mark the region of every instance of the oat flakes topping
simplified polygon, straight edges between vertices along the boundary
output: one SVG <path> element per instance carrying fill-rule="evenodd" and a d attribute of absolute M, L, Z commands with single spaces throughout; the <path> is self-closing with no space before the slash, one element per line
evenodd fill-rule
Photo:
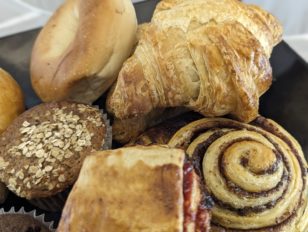
<path fill-rule="evenodd" d="M 50 121 L 39 122 L 39 117 L 36 121 L 25 120 L 19 130 L 21 136 L 20 139 L 21 143 L 17 146 L 11 147 L 7 153 L 7 157 L 19 157 L 30 160 L 19 170 L 11 169 L 10 172 L 15 176 L 8 179 L 8 187 L 13 191 L 17 191 L 22 193 L 33 186 L 38 184 L 45 189 L 51 190 L 67 180 L 65 173 L 65 168 L 61 166 L 62 162 L 66 159 L 74 158 L 79 159 L 79 152 L 92 145 L 92 141 L 94 134 L 90 132 L 88 128 L 90 123 L 94 127 L 99 127 L 104 126 L 100 115 L 95 108 L 94 111 L 97 112 L 90 115 L 86 120 L 81 118 L 72 111 L 68 111 L 65 106 L 61 109 L 50 109 L 45 112 L 45 117 L 49 116 Z M 87 110 L 93 110 L 93 108 L 77 103 L 76 108 L 81 114 Z M 0 156 L 0 170 L 4 169 L 10 164 Z M 26 186 L 20 189 L 17 185 L 18 179 Z"/>
<path fill-rule="evenodd" d="M 9 162 L 5 162 L 5 161 L 1 156 L 0 158 L 0 170 L 5 169 L 9 164 Z"/>

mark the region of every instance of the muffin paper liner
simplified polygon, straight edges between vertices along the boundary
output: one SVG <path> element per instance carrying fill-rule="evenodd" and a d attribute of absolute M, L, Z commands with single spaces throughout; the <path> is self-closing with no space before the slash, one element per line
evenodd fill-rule
<path fill-rule="evenodd" d="M 54 223 L 53 221 L 49 222 L 45 220 L 45 215 L 43 214 L 37 214 L 39 213 L 35 210 L 34 210 L 27 212 L 23 207 L 19 210 L 18 211 L 13 207 L 8 211 L 3 210 L 5 209 L 0 209 L 0 215 L 7 214 L 22 214 L 31 216 L 33 218 L 41 223 L 52 232 L 55 232 L 56 230 L 54 227 Z"/>
<path fill-rule="evenodd" d="M 28 202 L 37 207 L 43 210 L 50 212 L 61 212 L 65 204 L 65 203 L 70 191 L 70 188 L 66 190 L 57 194 L 56 195 L 44 198 L 39 198 L 28 200 Z"/>

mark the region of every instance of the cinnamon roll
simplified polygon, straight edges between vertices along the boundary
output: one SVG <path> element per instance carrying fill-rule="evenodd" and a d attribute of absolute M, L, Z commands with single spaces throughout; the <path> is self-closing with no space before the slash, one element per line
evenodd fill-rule
<path fill-rule="evenodd" d="M 220 118 L 198 120 L 187 125 L 178 131 L 169 142 L 169 146 L 185 149 L 192 160 L 197 172 L 201 177 L 207 191 L 212 197 L 215 203 L 213 210 L 212 231 L 236 232 L 234 231 L 266 232 L 270 231 L 303 232 L 308 232 L 308 217 L 307 198 L 308 194 L 307 175 L 307 165 L 301 147 L 293 137 L 274 121 L 260 117 L 251 124 L 245 124 L 233 120 Z"/>

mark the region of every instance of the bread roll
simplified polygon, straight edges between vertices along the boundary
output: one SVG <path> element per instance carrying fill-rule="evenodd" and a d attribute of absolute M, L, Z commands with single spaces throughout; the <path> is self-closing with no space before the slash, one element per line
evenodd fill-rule
<path fill-rule="evenodd" d="M 1 88 L 0 95 L 0 134 L 5 130 L 16 117 L 24 111 L 24 101 L 23 94 L 21 89 L 15 80 L 6 72 L 2 69 L 0 67 L 0 90 Z"/>
<path fill-rule="evenodd" d="M 130 0 L 88 0 L 84 1 L 76 0 L 67 0 L 55 13 L 40 33 L 36 41 L 32 52 L 31 67 L 31 77 L 33 88 L 41 99 L 46 102 L 64 100 L 72 100 L 85 103 L 91 103 L 97 99 L 100 95 L 106 91 L 116 78 L 121 67 L 126 58 L 131 54 L 135 41 L 135 36 L 137 28 L 137 20 L 133 5 Z"/>

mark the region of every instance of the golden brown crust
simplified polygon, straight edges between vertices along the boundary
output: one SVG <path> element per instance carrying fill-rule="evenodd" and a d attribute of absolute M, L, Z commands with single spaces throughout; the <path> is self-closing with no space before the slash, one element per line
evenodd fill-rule
<path fill-rule="evenodd" d="M 107 109 L 120 120 L 131 118 L 144 117 L 149 113 L 158 108 L 183 106 L 207 116 L 217 116 L 232 114 L 239 120 L 247 122 L 251 121 L 258 115 L 259 97 L 270 87 L 272 78 L 269 58 L 273 47 L 281 40 L 282 30 L 280 24 L 273 16 L 254 6 L 246 5 L 236 0 L 182 0 L 176 1 L 167 0 L 159 2 L 151 23 L 139 27 L 139 43 L 133 56 L 126 61 L 121 70 L 117 81 L 110 93 L 107 100 Z"/>
<path fill-rule="evenodd" d="M 91 103 L 99 97 L 114 81 L 123 62 L 130 54 L 135 43 L 135 37 L 137 25 L 135 13 L 133 6 L 130 0 L 89 0 L 85 1 L 77 0 L 67 0 L 55 13 L 40 33 L 35 43 L 32 54 L 31 67 L 31 78 L 33 87 L 40 98 L 45 102 L 63 100 L 73 100 L 78 102 Z"/>
<path fill-rule="evenodd" d="M 159 145 L 166 145 L 177 131 L 181 128 L 189 123 L 203 117 L 199 113 L 189 112 L 182 115 L 168 119 L 168 120 L 158 125 L 147 130 L 135 139 L 134 139 L 128 144 L 126 146 L 142 145 L 145 146 L 158 144 Z"/>
<path fill-rule="evenodd" d="M 143 117 L 136 117 L 129 119 L 123 120 L 115 119 L 112 126 L 113 135 L 113 139 L 122 144 L 125 144 L 135 139 L 143 132 L 148 128 L 157 125 L 163 121 L 181 114 L 188 111 L 187 109 L 183 108 L 170 108 L 168 109 L 157 109 Z"/>
<path fill-rule="evenodd" d="M 176 149 L 169 149 L 165 147 L 154 146 L 150 147 L 138 147 L 126 148 L 110 151 L 99 152 L 87 157 L 84 163 L 79 177 L 68 199 L 64 209 L 58 230 L 58 232 L 73 232 L 77 231 L 92 232 L 108 231 L 112 232 L 143 231 L 159 232 L 182 231 L 183 223 L 183 177 L 184 151 Z"/>
<path fill-rule="evenodd" d="M 232 120 L 219 118 L 211 119 L 202 119 L 191 123 L 179 130 L 173 137 L 167 145 L 184 149 L 193 161 L 198 174 L 202 177 L 207 190 L 216 202 L 212 211 L 213 219 L 212 231 L 218 232 L 236 232 L 240 231 L 263 232 L 271 231 L 276 232 L 302 232 L 307 230 L 307 214 L 308 208 L 307 197 L 308 193 L 307 172 L 307 165 L 301 148 L 297 141 L 277 123 L 259 116 L 251 125 L 242 123 Z"/>
<path fill-rule="evenodd" d="M 0 175 L 1 181 L 6 184 L 8 188 L 19 196 L 29 199 L 48 197 L 64 190 L 72 185 L 77 179 L 84 158 L 91 152 L 101 149 L 106 137 L 106 126 L 100 110 L 87 105 L 67 102 L 60 102 L 58 103 L 47 103 L 39 105 L 27 111 L 17 118 L 0 137 Z"/>
<path fill-rule="evenodd" d="M 0 134 L 6 129 L 17 116 L 23 112 L 25 108 L 24 105 L 24 99 L 23 94 L 21 89 L 15 80 L 6 72 L 2 69 L 0 67 L 0 90 L 1 88 L 0 95 Z"/>

